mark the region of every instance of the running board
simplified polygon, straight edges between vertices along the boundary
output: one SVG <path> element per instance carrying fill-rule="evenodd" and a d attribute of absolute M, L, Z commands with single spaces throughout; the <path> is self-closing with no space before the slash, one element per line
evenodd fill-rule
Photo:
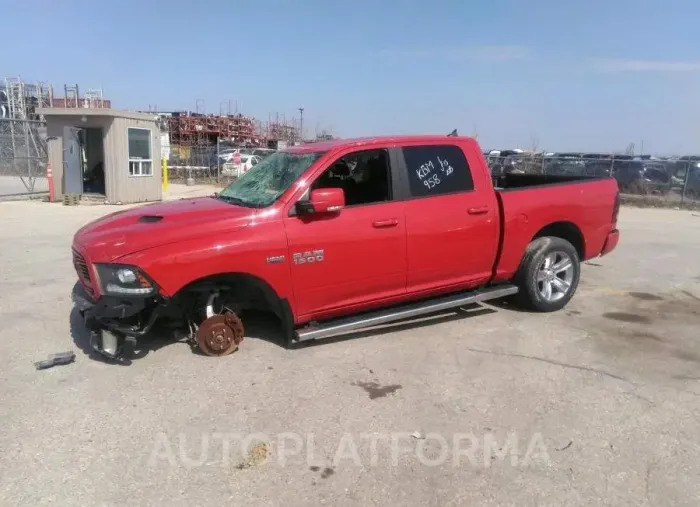
<path fill-rule="evenodd" d="M 469 292 L 450 295 L 382 310 L 375 311 L 355 316 L 335 319 L 299 329 L 296 332 L 298 342 L 325 338 L 335 335 L 342 334 L 361 329 L 425 315 L 470 304 L 506 297 L 518 293 L 518 287 L 508 284 L 503 284 Z"/>

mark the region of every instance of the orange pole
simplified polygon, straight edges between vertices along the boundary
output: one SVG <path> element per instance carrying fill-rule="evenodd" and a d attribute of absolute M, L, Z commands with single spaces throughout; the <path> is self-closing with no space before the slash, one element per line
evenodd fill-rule
<path fill-rule="evenodd" d="M 50 161 L 48 161 L 47 166 L 46 175 L 48 183 L 49 193 L 49 201 L 52 202 L 55 200 L 55 189 L 54 182 L 51 165 Z"/>

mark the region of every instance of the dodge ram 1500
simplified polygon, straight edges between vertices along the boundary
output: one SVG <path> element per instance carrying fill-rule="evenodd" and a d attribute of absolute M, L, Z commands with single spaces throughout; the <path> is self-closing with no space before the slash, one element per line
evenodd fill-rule
<path fill-rule="evenodd" d="M 548 312 L 564 308 L 577 289 L 582 261 L 609 253 L 618 243 L 619 192 L 615 179 L 517 174 L 491 175 L 476 140 L 464 137 L 413 136 L 337 140 L 297 146 L 272 154 L 214 196 L 153 204 L 114 213 L 84 226 L 74 235 L 73 260 L 84 295 L 76 299 L 92 337 L 92 347 L 103 355 L 118 359 L 126 342 L 135 342 L 162 319 L 180 328 L 207 355 L 224 355 L 236 350 L 244 335 L 245 310 L 267 310 L 279 317 L 287 344 L 331 336 L 487 300 L 510 297 L 534 311 Z"/>

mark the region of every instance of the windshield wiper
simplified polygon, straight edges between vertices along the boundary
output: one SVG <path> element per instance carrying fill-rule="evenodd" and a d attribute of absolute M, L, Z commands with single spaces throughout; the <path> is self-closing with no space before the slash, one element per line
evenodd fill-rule
<path fill-rule="evenodd" d="M 228 202 L 232 204 L 240 205 L 246 207 L 254 207 L 254 206 L 240 198 L 219 194 L 214 197 L 227 202 Z"/>

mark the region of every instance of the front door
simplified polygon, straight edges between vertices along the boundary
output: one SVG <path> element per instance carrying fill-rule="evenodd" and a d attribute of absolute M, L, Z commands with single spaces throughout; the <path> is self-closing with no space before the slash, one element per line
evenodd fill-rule
<path fill-rule="evenodd" d="M 63 167 L 64 183 L 63 194 L 83 194 L 83 178 L 80 151 L 80 144 L 78 136 L 79 129 L 72 127 L 64 127 L 63 134 Z"/>
<path fill-rule="evenodd" d="M 371 307 L 373 303 L 404 294 L 406 282 L 406 234 L 403 202 L 394 202 L 388 150 L 368 150 L 350 154 L 339 159 L 312 184 L 310 188 L 343 188 L 346 198 L 346 205 L 338 214 L 314 216 L 290 216 L 285 219 L 291 272 L 294 286 L 295 308 L 298 320 L 322 319 Z"/>

